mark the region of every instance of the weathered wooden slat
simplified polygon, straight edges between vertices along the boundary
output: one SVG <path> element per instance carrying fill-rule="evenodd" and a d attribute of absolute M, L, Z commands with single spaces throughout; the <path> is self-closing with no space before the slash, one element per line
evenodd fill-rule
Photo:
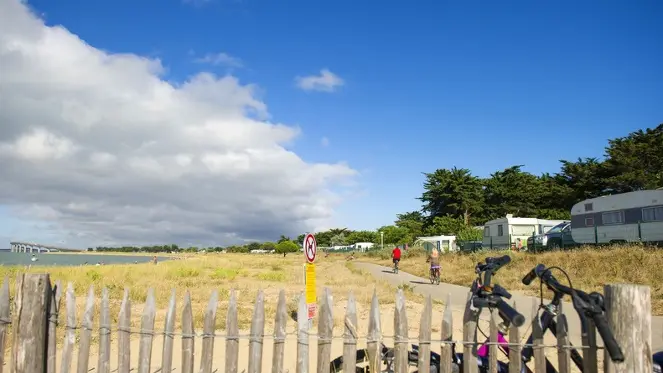
<path fill-rule="evenodd" d="M 489 348 L 489 373 L 497 373 L 497 368 L 498 362 L 497 358 L 498 352 L 498 328 L 497 311 L 491 310 L 490 315 L 489 338 L 490 343 Z"/>
<path fill-rule="evenodd" d="M 225 367 L 225 373 L 237 373 L 238 369 L 239 349 L 239 339 L 238 316 L 236 293 L 233 288 L 230 293 L 226 322 L 226 331 L 227 339 L 226 337 Z"/>
<path fill-rule="evenodd" d="M 381 318 L 376 290 L 374 289 L 370 308 L 368 329 L 367 342 L 367 352 L 369 360 L 369 366 L 370 372 L 382 372 L 380 359 L 382 338 L 381 325 Z"/>
<path fill-rule="evenodd" d="M 350 292 L 348 297 L 344 322 L 344 336 L 343 359 L 343 373 L 356 373 L 357 358 L 356 354 L 358 334 L 358 319 L 357 314 L 356 301 L 352 292 Z"/>
<path fill-rule="evenodd" d="M 259 290 L 256 299 L 254 306 L 254 310 L 252 319 L 250 332 L 249 351 L 248 373 L 262 373 L 263 336 L 264 334 L 265 316 L 264 309 L 264 295 L 262 290 Z"/>
<path fill-rule="evenodd" d="M 272 369 L 272 373 L 282 373 L 283 371 L 285 346 L 286 330 L 288 316 L 287 309 L 285 290 L 281 289 L 279 293 L 278 301 L 275 315 L 273 348 Z"/>
<path fill-rule="evenodd" d="M 297 360 L 296 373 L 308 373 L 309 369 L 309 331 L 308 312 L 304 294 L 300 294 L 297 313 L 297 327 L 298 331 L 297 342 Z"/>
<path fill-rule="evenodd" d="M 89 362 L 91 338 L 93 325 L 93 318 L 95 298 L 94 288 L 92 284 L 89 289 L 82 321 L 81 326 L 79 345 L 79 350 L 77 366 L 77 373 L 87 373 L 89 369 Z"/>
<path fill-rule="evenodd" d="M 452 354 L 453 346 L 449 342 L 453 341 L 453 315 L 451 305 L 451 296 L 448 292 L 445 304 L 445 308 L 442 319 L 441 334 L 441 341 L 443 341 L 441 345 L 440 366 L 440 373 L 452 373 Z"/>
<path fill-rule="evenodd" d="M 141 319 L 141 333 L 139 345 L 138 368 L 136 373 L 151 373 L 151 357 L 153 344 L 156 309 L 156 303 L 154 291 L 152 288 L 149 288 Z"/>
<path fill-rule="evenodd" d="M 130 373 L 130 350 L 131 308 L 131 301 L 129 297 L 129 289 L 125 287 L 123 299 L 121 303 L 120 310 L 118 317 L 118 373 Z"/>
<path fill-rule="evenodd" d="M 420 321 L 419 332 L 419 343 L 418 366 L 418 373 L 430 373 L 430 367 L 431 340 L 432 336 L 432 297 L 429 295 L 426 300 Z"/>
<path fill-rule="evenodd" d="M 216 314 L 218 302 L 218 293 L 215 289 L 211 295 L 205 313 L 203 331 L 203 335 L 201 355 L 200 372 L 203 373 L 212 373 L 213 358 L 215 337 L 215 332 Z"/>
<path fill-rule="evenodd" d="M 102 298 L 100 306 L 99 338 L 99 349 L 97 369 L 97 373 L 110 373 L 110 349 L 111 327 L 109 291 L 105 286 L 102 290 Z"/>
<path fill-rule="evenodd" d="M 566 346 L 570 346 L 569 340 L 566 317 L 563 312 L 563 302 L 560 302 L 556 319 L 557 323 L 556 324 L 557 351 L 558 357 L 558 373 L 571 373 L 571 367 L 570 350 Z"/>
<path fill-rule="evenodd" d="M 509 340 L 508 338 L 510 344 L 509 349 L 509 373 L 521 373 L 523 364 L 522 357 L 522 345 L 520 344 L 521 338 L 520 328 L 512 324 L 509 329 Z M 513 308 L 517 310 L 517 306 L 514 300 Z"/>
<path fill-rule="evenodd" d="M 405 299 L 404 294 L 402 289 L 398 289 L 396 297 L 394 316 L 394 373 L 408 373 L 408 351 L 409 347 L 408 326 Z"/>
<path fill-rule="evenodd" d="M 10 303 L 9 284 L 9 280 L 5 276 L 2 287 L 0 291 L 0 351 L 3 353 L 0 353 L 0 373 L 2 373 L 4 368 L 5 360 L 5 346 L 7 331 L 8 326 L 11 324 L 10 315 Z"/>
<path fill-rule="evenodd" d="M 46 368 L 46 363 L 48 324 L 48 316 L 50 300 L 52 293 L 50 278 L 49 274 L 32 274 L 26 273 L 18 276 L 17 281 L 14 313 L 12 322 L 13 330 L 12 358 L 10 372 L 23 373 L 44 372 Z"/>
<path fill-rule="evenodd" d="M 322 296 L 320 302 L 318 324 L 318 339 L 317 344 L 318 348 L 317 365 L 317 373 L 329 373 L 330 367 L 333 332 L 332 297 L 329 289 L 325 288 Z"/>
<path fill-rule="evenodd" d="M 597 339 L 596 328 L 594 323 L 591 318 L 587 318 L 587 335 L 582 335 L 583 351 L 583 372 L 588 373 L 598 373 L 598 362 L 597 358 L 598 356 Z"/>
<path fill-rule="evenodd" d="M 73 285 L 70 281 L 65 295 L 66 311 L 65 338 L 62 350 L 60 373 L 69 373 L 71 366 L 74 345 L 75 343 L 75 331 L 77 326 L 76 317 L 76 302 Z"/>
<path fill-rule="evenodd" d="M 175 339 L 174 332 L 176 313 L 176 290 L 172 289 L 167 313 L 165 321 L 164 332 L 162 355 L 162 360 L 161 369 L 162 373 L 170 373 L 172 370 L 173 350 L 174 340 Z"/>
<path fill-rule="evenodd" d="M 539 304 L 537 299 L 532 299 L 532 314 L 531 318 L 532 322 L 532 327 L 531 327 L 533 339 L 533 345 L 534 369 L 534 373 L 546 373 L 546 358 L 543 337 L 543 332 L 538 315 Z"/>
<path fill-rule="evenodd" d="M 181 345 L 182 351 L 182 373 L 193 373 L 194 369 L 195 336 L 193 321 L 193 317 L 190 293 L 189 293 L 188 289 L 185 294 L 182 316 L 182 341 Z"/>
<path fill-rule="evenodd" d="M 472 293 L 468 292 L 467 300 L 463 318 L 463 339 L 464 343 L 463 348 L 463 360 L 464 358 L 463 369 L 463 373 L 478 373 L 478 363 L 476 341 L 476 337 L 478 314 L 471 306 L 472 298 Z"/>
<path fill-rule="evenodd" d="M 52 293 L 49 315 L 48 349 L 47 362 L 47 373 L 55 373 L 57 368 L 56 366 L 57 344 L 57 329 L 61 297 L 62 297 L 62 286 L 59 280 L 56 283 Z M 0 343 L 0 351 L 4 351 L 4 341 Z M 2 373 L 2 361 L 0 357 L 0 373 Z M 0 319 L 3 319 L 2 315 L 0 315 Z"/>
<path fill-rule="evenodd" d="M 617 284 L 604 286 L 607 319 L 611 331 L 624 356 L 624 361 L 620 363 L 613 363 L 607 349 L 604 350 L 605 373 L 648 373 L 653 371 L 653 363 L 651 358 L 652 350 L 652 327 L 651 304 L 651 291 L 649 286 L 645 286 L 626 284 Z"/>

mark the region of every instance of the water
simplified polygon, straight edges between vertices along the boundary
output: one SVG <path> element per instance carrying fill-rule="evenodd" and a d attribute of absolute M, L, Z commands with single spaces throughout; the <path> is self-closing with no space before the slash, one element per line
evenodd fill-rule
<path fill-rule="evenodd" d="M 35 253 L 35 257 L 39 260 L 35 262 L 31 262 L 32 254 L 30 253 L 5 252 L 0 252 L 0 265 L 7 266 L 23 265 L 42 266 L 74 266 L 83 265 L 87 262 L 88 265 L 95 265 L 96 263 L 113 264 L 131 264 L 136 262 L 141 263 L 147 263 L 152 261 L 152 256 L 107 255 L 83 254 Z M 168 257 L 158 257 L 158 261 L 168 260 Z"/>

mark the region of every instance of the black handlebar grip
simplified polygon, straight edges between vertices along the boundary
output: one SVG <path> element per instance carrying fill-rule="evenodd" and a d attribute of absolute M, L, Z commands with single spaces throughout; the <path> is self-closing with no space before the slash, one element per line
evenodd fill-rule
<path fill-rule="evenodd" d="M 509 255 L 505 255 L 499 258 L 498 257 L 498 262 L 500 266 L 503 266 L 508 264 L 511 262 L 511 258 Z"/>
<path fill-rule="evenodd" d="M 541 264 L 539 264 L 533 268 L 527 275 L 523 277 L 522 282 L 525 285 L 530 285 L 533 280 L 537 277 L 546 269 L 545 265 Z"/>
<path fill-rule="evenodd" d="M 532 269 L 529 273 L 524 276 L 522 280 L 522 283 L 527 286 L 531 284 L 531 283 L 536 277 L 536 273 L 535 269 Z"/>
<path fill-rule="evenodd" d="M 522 326 L 525 322 L 525 317 L 503 300 L 499 300 L 496 305 L 499 312 L 502 316 L 508 320 L 514 325 L 518 327 Z"/>
<path fill-rule="evenodd" d="M 613 362 L 624 362 L 624 356 L 620 347 L 614 337 L 611 331 L 606 318 L 604 314 L 596 314 L 593 319 L 596 327 L 604 343 L 605 347 L 609 354 Z"/>

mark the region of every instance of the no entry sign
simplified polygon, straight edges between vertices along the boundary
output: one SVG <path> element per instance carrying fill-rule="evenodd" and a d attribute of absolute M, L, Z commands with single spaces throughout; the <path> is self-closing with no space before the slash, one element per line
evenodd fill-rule
<path fill-rule="evenodd" d="M 304 240 L 303 247 L 305 253 L 306 259 L 308 263 L 313 263 L 315 260 L 316 255 L 317 251 L 317 243 L 315 239 L 314 235 L 310 233 L 306 235 Z"/>

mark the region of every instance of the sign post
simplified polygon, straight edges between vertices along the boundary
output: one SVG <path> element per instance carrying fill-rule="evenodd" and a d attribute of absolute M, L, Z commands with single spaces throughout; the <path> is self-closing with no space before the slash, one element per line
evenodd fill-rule
<path fill-rule="evenodd" d="M 316 314 L 317 297 L 316 290 L 315 260 L 317 252 L 317 243 L 313 234 L 307 233 L 303 243 L 303 247 L 306 259 L 305 270 L 305 297 L 307 305 L 309 323 L 311 323 Z"/>

